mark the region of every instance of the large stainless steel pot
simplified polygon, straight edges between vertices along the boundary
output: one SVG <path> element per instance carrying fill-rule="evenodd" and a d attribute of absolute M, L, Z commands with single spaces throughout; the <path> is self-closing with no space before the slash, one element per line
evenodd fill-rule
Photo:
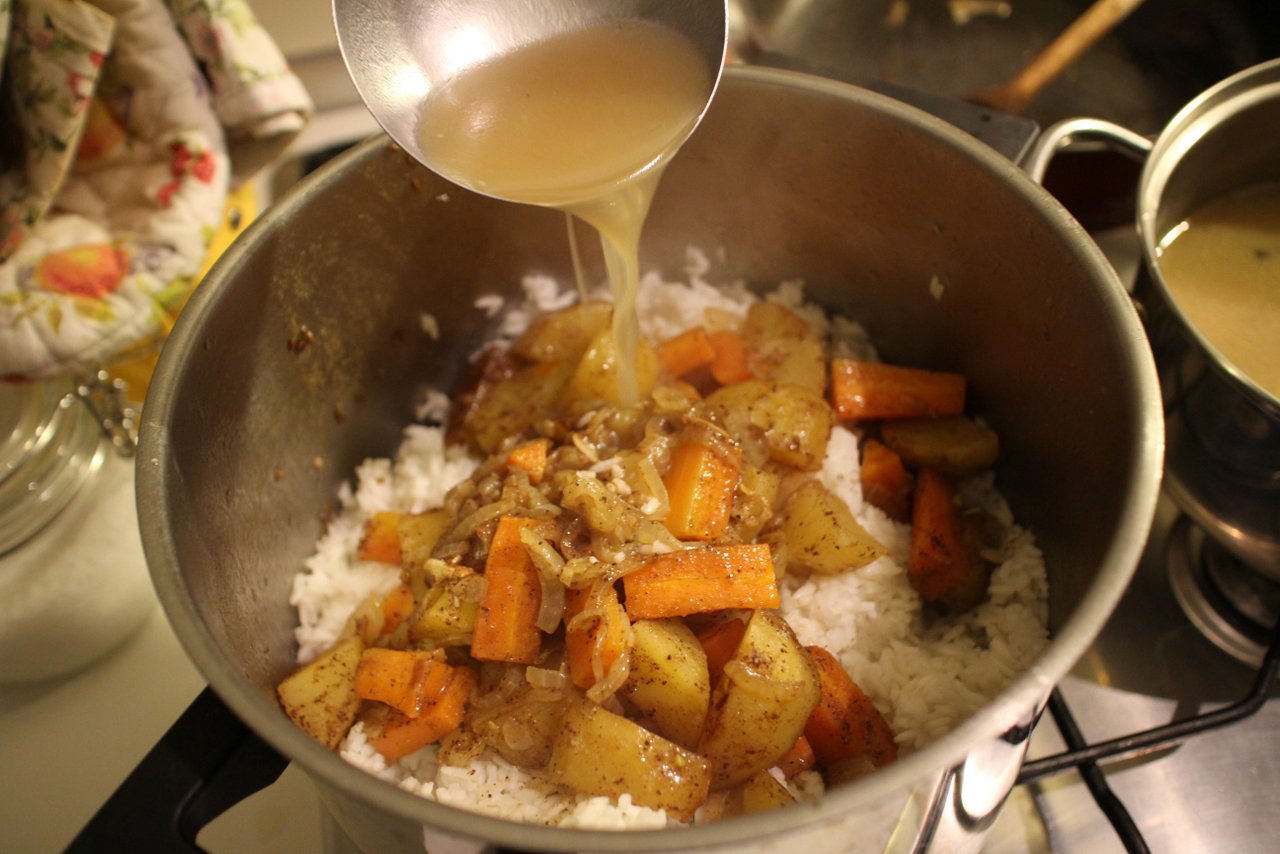
<path fill-rule="evenodd" d="M 1280 58 L 1250 67 L 1217 83 L 1186 104 L 1153 141 L 1112 123 L 1089 118 L 1062 121 L 1045 130 L 1029 159 L 1028 169 L 1040 173 L 1056 152 L 1080 141 L 1103 141 L 1144 160 L 1137 190 L 1136 226 L 1146 266 L 1136 288 L 1157 362 L 1168 424 L 1165 486 L 1176 503 L 1223 547 L 1254 569 L 1280 582 L 1280 399 L 1228 360 L 1189 318 L 1168 285 L 1160 262 L 1160 244 L 1170 230 L 1211 200 L 1246 187 L 1280 181 L 1280 62 Z M 1280 359 L 1280 342 L 1275 342 L 1276 357 Z"/>
<path fill-rule="evenodd" d="M 811 805 L 684 830 L 619 834 L 521 826 L 423 801 L 348 766 L 294 727 L 275 705 L 272 687 L 294 664 L 289 584 L 317 538 L 340 483 L 365 456 L 389 454 L 424 387 L 449 389 L 495 322 L 472 306 L 480 293 L 515 294 L 520 276 L 534 270 L 571 277 L 562 214 L 483 199 L 441 182 L 384 141 L 372 141 L 323 170 L 265 214 L 225 255 L 186 309 L 166 348 L 147 401 L 137 476 L 143 538 L 161 600 L 188 653 L 226 704 L 266 742 L 307 770 L 344 832 L 367 850 L 421 849 L 424 828 L 510 847 L 560 851 L 743 850 L 905 849 L 934 841 L 937 850 L 962 850 L 940 835 L 958 829 L 971 847 L 993 819 L 1021 759 L 1029 726 L 1048 692 L 1092 641 L 1124 589 L 1144 543 L 1157 495 L 1163 433 L 1155 372 L 1136 315 L 1101 253 L 1063 210 L 1013 166 L 949 126 L 895 102 L 840 84 L 784 72 L 731 69 L 702 127 L 672 164 L 654 205 L 642 248 L 643 267 L 679 272 L 690 244 L 708 250 L 718 278 L 767 285 L 802 275 L 812 300 L 863 320 L 889 359 L 962 371 L 972 380 L 973 403 L 1004 438 L 998 480 L 1043 547 L 1051 577 L 1053 642 L 1033 668 L 964 725 L 927 749 Z M 422 332 L 423 312 L 438 319 L 439 341 Z"/>

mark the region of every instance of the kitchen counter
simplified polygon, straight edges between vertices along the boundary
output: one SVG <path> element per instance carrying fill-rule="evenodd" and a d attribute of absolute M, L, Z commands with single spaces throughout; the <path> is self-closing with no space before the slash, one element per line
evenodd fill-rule
<path fill-rule="evenodd" d="M 0 688 L 0 851 L 29 854 L 61 851 L 203 688 L 205 684 L 182 650 L 158 604 L 136 633 L 120 647 L 86 669 L 69 677 L 31 685 Z M 236 806 L 205 828 L 197 842 L 213 854 L 267 854 L 271 852 L 310 852 L 324 850 L 325 823 L 312 785 L 302 773 L 290 767 L 275 784 Z"/>

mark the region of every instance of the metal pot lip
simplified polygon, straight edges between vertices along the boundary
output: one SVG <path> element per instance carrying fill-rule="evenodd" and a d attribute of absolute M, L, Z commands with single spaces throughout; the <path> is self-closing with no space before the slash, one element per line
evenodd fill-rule
<path fill-rule="evenodd" d="M 535 826 L 469 812 L 422 798 L 375 779 L 315 742 L 280 713 L 274 697 L 249 685 L 202 621 L 178 563 L 162 467 L 168 444 L 165 421 L 187 353 L 201 345 L 194 332 L 226 295 L 223 284 L 233 279 L 252 246 L 329 185 L 393 145 L 384 137 L 375 137 L 303 181 L 255 223 L 218 262 L 185 309 L 160 360 L 143 415 L 137 489 L 144 548 L 158 594 L 181 645 L 216 692 L 250 729 L 325 785 L 373 808 L 441 831 L 523 849 L 618 851 L 685 849 L 693 846 L 742 844 L 766 834 L 821 824 L 890 794 L 936 778 L 963 759 L 976 743 L 996 738 L 1040 710 L 1051 688 L 1066 675 L 1109 618 L 1135 571 L 1155 511 L 1163 452 L 1162 416 L 1155 367 L 1137 316 L 1113 270 L 1080 226 L 1048 194 L 1005 158 L 941 120 L 887 97 L 839 82 L 779 69 L 729 67 L 721 85 L 784 88 L 814 93 L 871 110 L 962 152 L 976 167 L 993 173 L 1070 246 L 1077 262 L 1087 269 L 1118 325 L 1117 335 L 1127 342 L 1135 386 L 1136 433 L 1128 500 L 1097 578 L 1069 619 L 1055 633 L 1043 655 L 1005 691 L 946 736 L 861 782 L 836 789 L 815 803 L 689 828 L 629 832 L 576 830 Z"/>
<path fill-rule="evenodd" d="M 1157 233 L 1157 219 L 1167 184 L 1186 154 L 1216 127 L 1232 117 L 1267 101 L 1280 101 L 1280 57 L 1246 68 L 1222 80 L 1190 101 L 1171 119 L 1155 140 L 1140 173 L 1137 196 L 1137 226 L 1147 270 L 1157 293 L 1176 318 L 1184 333 L 1205 352 L 1216 371 L 1259 407 L 1275 418 L 1280 418 L 1280 400 L 1235 366 L 1187 317 L 1168 286 L 1159 263 L 1161 234 Z M 1275 148 L 1280 156 L 1279 140 Z"/>

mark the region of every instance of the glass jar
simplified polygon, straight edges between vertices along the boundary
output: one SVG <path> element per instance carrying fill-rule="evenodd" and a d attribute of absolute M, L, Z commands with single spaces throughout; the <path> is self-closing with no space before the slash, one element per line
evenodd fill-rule
<path fill-rule="evenodd" d="M 157 603 L 141 547 L 134 497 L 133 461 L 128 447 L 113 441 L 72 380 L 0 384 L 0 683 L 29 682 L 68 674 L 95 661 L 132 634 Z"/>

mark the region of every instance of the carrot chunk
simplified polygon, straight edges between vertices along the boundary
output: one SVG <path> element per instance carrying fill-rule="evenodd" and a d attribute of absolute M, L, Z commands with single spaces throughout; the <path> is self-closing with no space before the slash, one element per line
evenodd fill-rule
<path fill-rule="evenodd" d="M 676 538 L 691 540 L 712 540 L 724 533 L 728 526 L 740 475 L 739 465 L 702 442 L 687 441 L 678 445 L 672 455 L 671 465 L 664 480 L 669 500 L 669 512 L 664 524 Z"/>
<path fill-rule="evenodd" d="M 611 586 L 599 591 L 588 589 L 566 591 L 565 624 L 565 650 L 570 678 L 576 686 L 586 690 L 605 677 L 627 648 L 629 620 Z M 602 611 L 602 616 L 577 618 L 583 611 L 593 607 Z"/>
<path fill-rule="evenodd" d="M 911 537 L 909 546 L 907 572 L 910 583 L 925 600 L 939 600 L 965 580 L 968 555 L 962 518 L 955 502 L 954 489 L 950 479 L 934 470 L 925 468 L 918 473 L 913 504 Z"/>
<path fill-rule="evenodd" d="M 541 602 L 541 585 L 536 568 L 520 538 L 520 529 L 531 520 L 506 515 L 500 519 L 491 541 L 484 571 L 486 590 L 478 606 L 471 646 L 471 656 L 484 661 L 501 661 L 530 664 L 535 662 L 541 646 L 541 634 L 536 624 Z"/>
<path fill-rule="evenodd" d="M 769 547 L 764 544 L 744 544 L 685 550 L 663 555 L 623 577 L 627 614 L 631 620 L 673 617 L 733 608 L 776 608 L 779 604 L 779 596 Z"/>
<path fill-rule="evenodd" d="M 791 779 L 801 772 L 813 769 L 816 764 L 816 757 L 813 749 L 806 737 L 802 734 L 784 756 L 778 760 L 777 765 L 787 779 Z"/>
<path fill-rule="evenodd" d="M 380 603 L 383 621 L 379 634 L 384 635 L 393 633 L 412 613 L 415 606 L 413 590 L 407 584 L 401 584 L 386 595 Z"/>
<path fill-rule="evenodd" d="M 522 470 L 527 474 L 530 482 L 536 485 L 541 481 L 546 469 L 550 439 L 540 438 L 519 445 L 512 449 L 507 459 L 507 466 L 512 469 Z"/>
<path fill-rule="evenodd" d="M 711 684 L 716 684 L 723 672 L 725 664 L 732 658 L 745 633 L 746 622 L 736 618 L 730 618 L 696 636 L 706 656 Z"/>
<path fill-rule="evenodd" d="M 966 382 L 962 374 L 932 371 L 878 363 L 835 358 L 832 362 L 831 381 L 832 405 L 838 418 L 843 420 L 955 415 L 963 412 Z"/>
<path fill-rule="evenodd" d="M 393 709 L 380 726 L 372 728 L 368 736 L 371 745 L 389 762 L 393 762 L 435 741 L 457 728 L 461 723 L 477 681 L 476 672 L 465 666 L 454 667 L 438 663 L 449 671 L 448 680 L 434 701 L 423 709 L 417 717 L 411 717 Z"/>
<path fill-rule="evenodd" d="M 362 537 L 357 547 L 357 559 L 373 561 L 395 565 L 399 565 L 401 561 L 401 549 L 398 531 L 398 524 L 401 514 L 393 511 L 381 511 L 373 514 L 366 522 Z"/>
<path fill-rule="evenodd" d="M 658 344 L 655 350 L 662 368 L 673 377 L 680 377 L 696 369 L 710 364 L 715 356 L 715 351 L 704 328 L 697 326 L 686 330 L 669 339 Z"/>
<path fill-rule="evenodd" d="M 715 353 L 709 365 L 710 374 L 721 386 L 754 378 L 748 362 L 748 349 L 745 339 L 737 333 L 729 330 L 719 330 L 709 334 L 708 339 Z"/>
<path fill-rule="evenodd" d="M 364 650 L 354 676 L 355 692 L 363 699 L 377 701 L 397 709 L 408 717 L 416 717 L 438 699 L 452 675 L 452 669 L 428 652 L 371 647 Z"/>
<path fill-rule="evenodd" d="M 907 567 L 908 579 L 922 598 L 955 613 L 966 611 L 983 601 L 989 586 L 991 566 L 982 555 L 981 534 L 971 518 L 965 516 L 956 501 L 954 485 L 948 477 L 930 468 L 924 468 L 918 473 L 912 515 L 912 528 Z"/>
<path fill-rule="evenodd" d="M 877 767 L 881 767 L 897 759 L 897 750 L 892 731 L 881 713 L 850 677 L 838 660 L 830 652 L 820 647 L 806 647 L 819 672 L 820 700 L 806 723 L 803 735 L 820 763 L 827 765 L 856 757 L 866 757 Z"/>
<path fill-rule="evenodd" d="M 899 455 L 893 450 L 878 440 L 869 439 L 863 444 L 860 466 L 860 477 L 864 496 L 868 502 L 885 512 L 890 518 L 902 522 L 909 521 L 911 513 L 911 479 Z"/>

